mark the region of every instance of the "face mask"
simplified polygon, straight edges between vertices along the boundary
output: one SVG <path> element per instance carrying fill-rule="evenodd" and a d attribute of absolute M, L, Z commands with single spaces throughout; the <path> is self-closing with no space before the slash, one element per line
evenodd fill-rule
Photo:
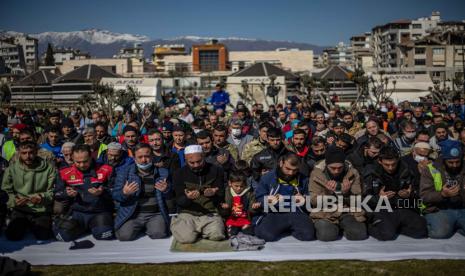
<path fill-rule="evenodd" d="M 241 134 L 241 129 L 231 129 L 231 134 L 235 137 L 239 137 Z"/>
<path fill-rule="evenodd" d="M 406 133 L 405 136 L 406 138 L 411 139 L 415 138 L 416 134 L 417 133 Z"/>
<path fill-rule="evenodd" d="M 426 157 L 418 155 L 415 155 L 414 160 L 419 163 L 420 162 L 426 160 Z"/>
<path fill-rule="evenodd" d="M 151 168 L 152 164 L 153 163 L 142 164 L 136 163 L 137 167 L 142 170 L 147 170 Z"/>
<path fill-rule="evenodd" d="M 428 128 L 432 125 L 428 124 L 424 124 L 425 129 L 426 128 Z"/>
<path fill-rule="evenodd" d="M 197 134 L 201 132 L 203 130 L 201 129 L 193 129 L 195 135 L 196 134 Z"/>

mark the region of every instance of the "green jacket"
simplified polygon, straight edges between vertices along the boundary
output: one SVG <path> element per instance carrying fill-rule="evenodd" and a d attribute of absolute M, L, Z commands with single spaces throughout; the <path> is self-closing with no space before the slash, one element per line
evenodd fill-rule
<path fill-rule="evenodd" d="M 249 165 L 254 155 L 258 153 L 267 147 L 267 143 L 261 143 L 259 139 L 259 138 L 252 140 L 251 142 L 245 145 L 242 154 L 241 159 L 246 161 Z"/>
<path fill-rule="evenodd" d="M 31 213 L 46 212 L 51 212 L 53 201 L 53 193 L 54 185 L 57 173 L 54 167 L 44 160 L 38 157 L 38 162 L 34 169 L 30 169 L 23 165 L 20 161 L 12 163 L 5 171 L 2 182 L 2 189 L 8 194 L 9 198 L 7 204 L 9 208 L 14 208 L 18 210 Z M 42 203 L 35 205 L 29 203 L 21 207 L 17 207 L 15 201 L 15 196 L 29 197 L 36 194 L 40 195 L 42 198 Z"/>

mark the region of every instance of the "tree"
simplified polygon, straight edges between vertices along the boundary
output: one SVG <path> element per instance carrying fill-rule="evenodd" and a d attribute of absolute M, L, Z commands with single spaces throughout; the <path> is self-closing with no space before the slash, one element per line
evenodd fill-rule
<path fill-rule="evenodd" d="M 446 79 L 445 81 L 444 79 L 443 84 L 441 89 L 441 82 L 439 81 L 434 81 L 433 83 L 433 87 L 429 87 L 428 91 L 429 90 L 431 94 L 433 103 L 436 104 L 443 104 L 447 105 L 451 102 L 453 97 L 456 93 L 455 91 L 450 89 L 450 87 L 446 87 L 445 85 Z"/>
<path fill-rule="evenodd" d="M 357 69 L 359 68 L 355 69 L 354 73 L 351 77 L 351 80 L 355 83 L 357 90 L 357 97 L 352 107 L 353 110 L 358 110 L 360 104 L 364 104 L 362 103 L 365 102 L 360 100 L 367 98 L 368 94 L 368 89 L 369 79 L 365 74 L 364 70 L 362 69 Z"/>
<path fill-rule="evenodd" d="M 44 62 L 45 66 L 55 66 L 55 62 L 53 49 L 51 44 L 49 43 L 48 42 L 47 50 Z"/>
<path fill-rule="evenodd" d="M 93 95 L 89 93 L 84 94 L 80 97 L 79 102 L 86 110 L 86 111 L 94 109 L 101 109 L 107 114 L 110 119 L 110 123 L 113 127 L 113 117 L 114 111 L 117 106 L 122 106 L 126 110 L 130 109 L 134 104 L 139 111 L 141 109 L 137 101 L 140 99 L 140 93 L 135 87 L 127 85 L 126 89 L 115 90 L 114 87 L 108 84 L 99 84 L 97 83 L 92 86 L 94 91 Z"/>
<path fill-rule="evenodd" d="M 385 71 L 380 71 L 379 73 L 381 78 L 377 79 L 372 78 L 374 77 L 369 78 L 369 81 L 372 85 L 371 90 L 369 90 L 369 94 L 370 98 L 373 102 L 375 108 L 379 108 L 381 104 L 382 103 L 390 99 L 395 90 L 396 84 L 396 79 L 391 82 L 393 86 L 390 89 L 389 86 L 390 82 L 388 78 L 384 76 Z"/>

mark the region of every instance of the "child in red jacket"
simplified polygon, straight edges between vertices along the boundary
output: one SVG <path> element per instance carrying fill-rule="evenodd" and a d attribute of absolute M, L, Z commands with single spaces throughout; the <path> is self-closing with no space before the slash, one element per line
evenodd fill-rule
<path fill-rule="evenodd" d="M 247 176 L 241 172 L 233 171 L 229 176 L 228 187 L 225 192 L 225 203 L 220 204 L 223 210 L 223 214 L 226 218 L 226 225 L 229 236 L 234 236 L 241 232 L 245 234 L 252 235 L 254 234 L 252 223 L 252 216 L 261 207 L 260 203 L 255 201 L 255 197 L 251 187 L 247 186 Z"/>

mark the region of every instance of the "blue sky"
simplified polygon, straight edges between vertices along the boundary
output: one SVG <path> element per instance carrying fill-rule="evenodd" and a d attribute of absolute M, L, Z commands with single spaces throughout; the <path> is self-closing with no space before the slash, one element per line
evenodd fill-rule
<path fill-rule="evenodd" d="M 93 28 L 107 29 L 111 31 L 146 35 L 152 38 L 168 38 L 186 35 L 191 35 L 225 37 L 230 36 L 276 40 L 287 40 L 312 43 L 319 45 L 333 45 L 340 41 L 348 41 L 351 35 L 370 31 L 373 26 L 402 18 L 415 18 L 429 15 L 436 10 L 441 12 L 441 17 L 446 20 L 465 20 L 465 0 L 387 0 L 383 1 L 371 0 L 345 0 L 313 0 L 247 0 L 222 1 L 192 0 L 168 0 L 164 1 L 152 0 L 115 0 L 111 1 L 95 0 L 80 0 L 76 1 L 64 0 L 36 0 L 32 1 L 18 0 L 2 0 L 0 11 L 0 29 L 32 33 L 48 31 L 72 31 Z"/>

